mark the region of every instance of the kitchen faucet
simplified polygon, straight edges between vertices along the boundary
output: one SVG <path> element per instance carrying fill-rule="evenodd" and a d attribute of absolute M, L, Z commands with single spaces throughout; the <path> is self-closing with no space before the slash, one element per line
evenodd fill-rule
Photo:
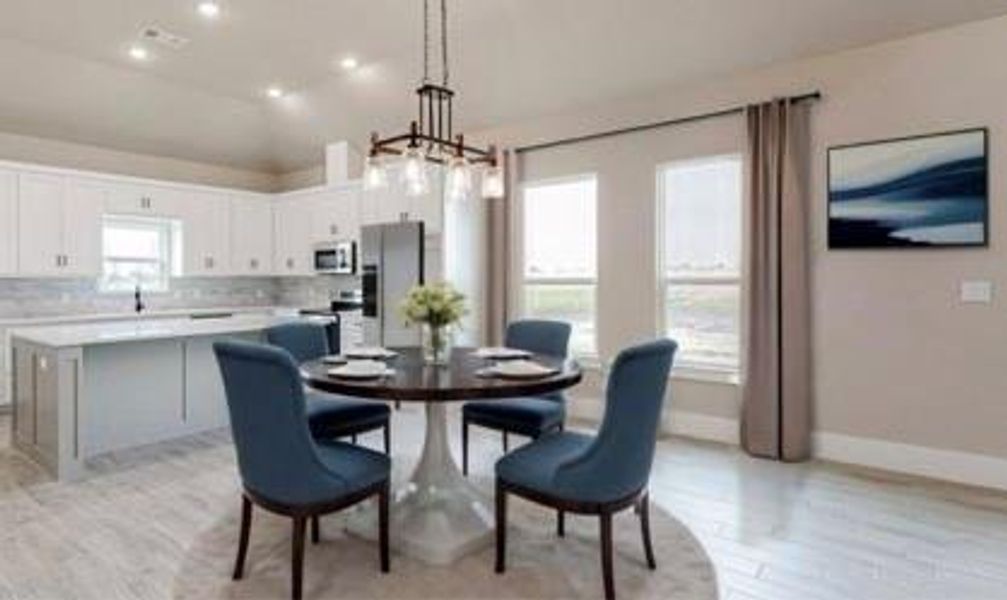
<path fill-rule="evenodd" d="M 135 307 L 135 312 L 139 315 L 145 308 L 142 298 L 142 292 L 141 287 L 138 283 L 135 287 L 134 295 Z"/>

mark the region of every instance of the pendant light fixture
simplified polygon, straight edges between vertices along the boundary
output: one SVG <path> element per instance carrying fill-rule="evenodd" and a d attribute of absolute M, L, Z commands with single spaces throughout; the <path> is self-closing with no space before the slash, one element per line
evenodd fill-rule
<path fill-rule="evenodd" d="M 466 145 L 462 134 L 455 134 L 453 124 L 453 101 L 455 94 L 449 87 L 446 0 L 440 0 L 440 50 L 441 58 L 440 83 L 433 83 L 430 67 L 430 0 L 424 0 L 424 69 L 422 83 L 416 91 L 418 98 L 418 118 L 411 122 L 408 133 L 382 139 L 376 132 L 372 134 L 369 154 L 365 162 L 364 183 L 366 189 L 374 189 L 388 184 L 386 156 L 399 156 L 403 162 L 401 174 L 406 193 L 413 196 L 425 194 L 429 189 L 428 164 L 435 164 L 445 166 L 445 193 L 449 199 L 461 199 L 469 196 L 472 190 L 473 168 L 482 170 L 481 195 L 486 198 L 498 198 L 504 195 L 504 178 L 496 148 L 492 145 L 485 149 Z"/>

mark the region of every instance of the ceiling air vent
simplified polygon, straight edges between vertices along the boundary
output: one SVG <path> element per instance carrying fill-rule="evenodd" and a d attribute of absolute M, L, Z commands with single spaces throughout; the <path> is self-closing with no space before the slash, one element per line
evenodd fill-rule
<path fill-rule="evenodd" d="M 190 40 L 184 37 L 167 31 L 160 27 L 155 25 L 151 25 L 142 29 L 139 36 L 141 40 L 148 41 L 175 50 L 181 49 L 187 45 Z"/>

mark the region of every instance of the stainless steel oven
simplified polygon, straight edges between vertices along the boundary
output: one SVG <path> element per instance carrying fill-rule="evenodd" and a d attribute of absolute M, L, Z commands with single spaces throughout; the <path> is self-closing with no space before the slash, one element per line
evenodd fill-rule
<path fill-rule="evenodd" d="M 316 273 L 325 274 L 354 275 L 357 271 L 357 250 L 355 241 L 340 241 L 317 245 L 314 250 L 314 269 Z"/>

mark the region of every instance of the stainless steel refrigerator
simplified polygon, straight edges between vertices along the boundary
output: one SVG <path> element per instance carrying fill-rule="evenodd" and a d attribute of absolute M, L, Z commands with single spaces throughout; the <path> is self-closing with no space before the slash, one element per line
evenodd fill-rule
<path fill-rule="evenodd" d="M 361 281 L 363 300 L 363 335 L 365 344 L 371 346 L 415 346 L 420 344 L 421 333 L 418 327 L 405 325 L 399 307 L 408 292 L 413 286 L 424 282 L 424 227 L 422 222 L 401 222 L 361 227 L 360 245 Z"/>

